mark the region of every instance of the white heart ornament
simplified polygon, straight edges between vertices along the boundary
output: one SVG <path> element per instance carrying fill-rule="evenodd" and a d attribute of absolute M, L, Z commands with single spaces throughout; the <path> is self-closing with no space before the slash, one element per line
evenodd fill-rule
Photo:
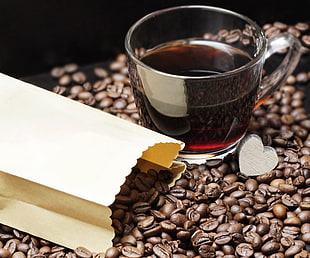
<path fill-rule="evenodd" d="M 244 138 L 240 144 L 239 149 L 239 164 L 240 172 L 248 176 L 255 176 L 270 172 L 272 170 L 277 166 L 278 162 L 278 157 L 275 149 L 269 146 L 264 146 L 260 137 L 254 134 L 250 134 Z"/>

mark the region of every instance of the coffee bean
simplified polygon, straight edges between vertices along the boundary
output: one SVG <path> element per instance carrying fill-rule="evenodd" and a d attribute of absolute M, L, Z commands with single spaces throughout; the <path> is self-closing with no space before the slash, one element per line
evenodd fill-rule
<path fill-rule="evenodd" d="M 58 86 L 55 86 L 52 90 L 53 92 L 57 94 L 62 95 L 66 92 L 66 87 L 60 86 L 56 85 Z"/>
<path fill-rule="evenodd" d="M 203 258 L 210 258 L 215 257 L 215 249 L 212 247 L 208 245 L 204 244 L 200 246 L 199 245 L 198 251 L 199 255 Z"/>
<path fill-rule="evenodd" d="M 93 85 L 92 90 L 95 92 L 99 92 L 105 90 L 107 88 L 107 84 L 104 80 L 102 81 L 96 81 Z M 108 94 L 107 91 L 106 94 Z"/>
<path fill-rule="evenodd" d="M 137 248 L 133 246 L 124 246 L 122 249 L 122 253 L 125 257 L 132 258 L 137 258 L 142 257 L 143 253 Z"/>
<path fill-rule="evenodd" d="M 240 40 L 241 34 L 242 33 L 238 30 L 232 30 L 225 38 L 226 43 L 231 44 L 236 42 Z"/>
<path fill-rule="evenodd" d="M 285 218 L 287 213 L 286 214 L 287 209 L 284 205 L 279 203 L 280 204 L 275 204 L 272 209 L 272 210 L 276 217 L 281 218 Z"/>
<path fill-rule="evenodd" d="M 187 218 L 192 221 L 197 222 L 200 220 L 201 216 L 199 212 L 199 211 L 196 210 L 192 208 L 188 208 L 190 209 L 187 209 L 186 214 Z"/>
<path fill-rule="evenodd" d="M 171 222 L 178 226 L 183 226 L 183 225 L 187 219 L 186 220 L 186 215 L 184 214 L 179 213 L 175 213 L 171 215 L 170 218 Z"/>
<path fill-rule="evenodd" d="M 151 227 L 143 232 L 144 237 L 148 238 L 149 237 L 160 235 L 162 233 L 162 229 L 160 225 L 154 224 L 155 225 L 151 225 Z"/>
<path fill-rule="evenodd" d="M 279 187 L 278 187 L 281 192 L 289 194 L 294 194 L 297 190 L 296 186 L 295 186 L 291 184 L 279 184 Z"/>
<path fill-rule="evenodd" d="M 62 75 L 58 80 L 58 84 L 61 86 L 68 86 L 72 81 L 72 77 L 70 75 L 66 74 Z"/>
<path fill-rule="evenodd" d="M 50 73 L 53 78 L 58 78 L 62 76 L 63 74 L 64 76 L 65 70 L 63 67 L 54 67 L 51 71 Z"/>
<path fill-rule="evenodd" d="M 217 217 L 221 215 L 224 215 L 227 211 L 226 207 L 225 206 L 217 205 L 211 208 L 210 209 L 210 213 L 212 216 L 216 216 Z"/>
<path fill-rule="evenodd" d="M 120 241 L 123 245 L 129 245 L 136 246 L 137 242 L 136 238 L 132 235 L 125 235 L 127 236 L 122 237 Z"/>
<path fill-rule="evenodd" d="M 211 218 L 206 221 L 202 223 L 201 223 L 199 227 L 205 231 L 210 232 L 215 231 L 215 230 L 219 225 L 219 224 L 218 220 L 214 218 L 214 219 Z"/>
<path fill-rule="evenodd" d="M 280 245 L 279 243 L 272 240 L 271 240 L 267 242 L 261 247 L 261 251 L 265 254 L 269 255 L 276 252 L 280 249 Z"/>
<path fill-rule="evenodd" d="M 13 254 L 17 248 L 17 244 L 20 242 L 16 239 L 11 239 L 7 241 L 3 248 L 7 249 L 11 254 Z"/>
<path fill-rule="evenodd" d="M 302 39 L 302 41 L 306 46 L 310 46 L 310 35 L 303 35 L 301 39 Z"/>
<path fill-rule="evenodd" d="M 172 255 L 171 249 L 170 251 L 169 248 L 166 248 L 168 247 L 162 244 L 156 244 L 153 248 L 153 250 L 154 254 L 158 257 L 166 258 L 170 258 Z"/>
<path fill-rule="evenodd" d="M 105 108 L 109 107 L 113 104 L 113 100 L 112 99 L 108 97 L 104 97 L 103 100 L 102 98 L 99 104 L 100 109 L 101 108 Z"/>
<path fill-rule="evenodd" d="M 297 245 L 293 245 L 289 247 L 285 252 L 285 257 L 291 257 L 302 251 L 302 247 L 301 247 Z"/>
<path fill-rule="evenodd" d="M 197 247 L 201 245 L 208 244 L 212 243 L 211 237 L 208 234 L 201 230 L 196 230 L 191 237 L 191 242 L 193 246 L 193 247 Z"/>
<path fill-rule="evenodd" d="M 281 30 L 282 31 L 286 30 L 288 27 L 288 25 L 282 22 L 277 21 L 273 23 L 273 26 Z"/>
<path fill-rule="evenodd" d="M 76 72 L 72 74 L 72 79 L 75 83 L 82 84 L 86 81 L 87 78 L 85 73 L 81 72 Z"/>
<path fill-rule="evenodd" d="M 117 109 L 124 109 L 126 107 L 127 103 L 127 101 L 125 99 L 121 98 L 117 99 L 113 102 L 113 107 Z"/>
<path fill-rule="evenodd" d="M 282 236 L 289 236 L 293 238 L 294 239 L 298 238 L 300 232 L 300 228 L 299 227 L 291 226 L 284 226 L 282 230 Z"/>
<path fill-rule="evenodd" d="M 145 231 L 153 227 L 155 220 L 156 219 L 152 216 L 148 216 L 138 222 L 137 225 L 138 229 L 143 230 L 141 231 Z"/>
<path fill-rule="evenodd" d="M 293 217 L 288 217 L 283 221 L 284 225 L 300 226 L 301 225 L 301 221 L 300 220 L 297 216 L 291 216 Z"/>
<path fill-rule="evenodd" d="M 92 93 L 87 91 L 81 91 L 83 92 L 78 93 L 78 98 L 81 100 L 86 100 L 92 97 L 93 97 Z"/>
<path fill-rule="evenodd" d="M 302 211 L 297 214 L 297 216 L 300 220 L 302 224 L 305 223 L 310 223 L 310 211 L 306 210 L 304 211 Z"/>
<path fill-rule="evenodd" d="M 229 232 L 220 232 L 215 235 L 214 236 L 214 242 L 218 245 L 224 245 L 229 243 L 232 239 L 231 233 Z"/>
<path fill-rule="evenodd" d="M 168 232 L 172 232 L 176 229 L 176 225 L 170 221 L 169 220 L 165 220 L 160 222 L 160 226 L 162 227 L 163 231 Z"/>
<path fill-rule="evenodd" d="M 271 37 L 276 35 L 280 33 L 280 31 L 277 27 L 271 26 L 273 27 L 268 28 L 265 32 L 266 37 Z"/>
<path fill-rule="evenodd" d="M 163 194 L 167 193 L 169 191 L 169 187 L 167 183 L 161 181 L 157 181 L 156 180 L 155 185 L 156 190 Z"/>
<path fill-rule="evenodd" d="M 260 248 L 262 244 L 262 240 L 260 235 L 256 232 L 254 231 L 250 231 L 245 233 L 245 241 L 251 244 L 254 249 L 256 250 Z"/>
<path fill-rule="evenodd" d="M 302 234 L 302 240 L 307 243 L 310 243 L 310 232 L 309 231 Z"/>
<path fill-rule="evenodd" d="M 236 254 L 240 256 L 246 257 L 250 257 L 254 254 L 254 250 L 251 244 L 245 243 L 241 243 L 236 246 Z"/>
<path fill-rule="evenodd" d="M 309 29 L 309 25 L 307 23 L 301 22 L 299 22 L 295 24 L 296 29 L 297 29 L 303 32 L 308 30 Z"/>
<path fill-rule="evenodd" d="M 96 67 L 95 66 L 94 71 L 95 76 L 101 79 L 102 79 L 108 76 L 108 71 L 105 69 L 101 67 Z"/>
<path fill-rule="evenodd" d="M 82 258 L 88 258 L 92 257 L 92 255 L 91 251 L 90 251 L 84 247 L 77 247 L 74 251 L 77 256 L 77 257 Z"/>
<path fill-rule="evenodd" d="M 11 257 L 14 258 L 26 258 L 26 254 L 25 256 L 24 252 L 18 251 L 14 253 L 13 253 Z"/>

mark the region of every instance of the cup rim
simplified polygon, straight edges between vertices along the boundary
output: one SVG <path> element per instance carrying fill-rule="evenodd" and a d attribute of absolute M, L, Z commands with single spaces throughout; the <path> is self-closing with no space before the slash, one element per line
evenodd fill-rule
<path fill-rule="evenodd" d="M 125 37 L 125 49 L 130 58 L 134 60 L 136 64 L 137 64 L 159 74 L 167 76 L 172 77 L 183 79 L 202 79 L 228 77 L 248 69 L 253 66 L 261 60 L 264 56 L 266 49 L 267 44 L 267 40 L 260 26 L 254 21 L 248 17 L 242 14 L 226 9 L 218 7 L 203 5 L 183 5 L 181 6 L 176 6 L 158 10 L 150 13 L 144 16 L 135 22 L 129 29 Z M 257 55 L 244 65 L 232 70 L 222 73 L 204 76 L 186 76 L 178 75 L 161 71 L 154 68 L 146 64 L 136 57 L 133 49 L 131 48 L 130 43 L 131 37 L 136 28 L 142 23 L 163 13 L 177 10 L 179 9 L 204 9 L 221 13 L 232 15 L 241 19 L 245 21 L 254 27 L 258 33 L 261 44 L 259 51 L 258 50 Z"/>

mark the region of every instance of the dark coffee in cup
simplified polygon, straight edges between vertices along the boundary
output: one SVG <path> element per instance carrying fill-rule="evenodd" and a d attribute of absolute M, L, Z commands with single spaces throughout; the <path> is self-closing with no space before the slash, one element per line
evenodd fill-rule
<path fill-rule="evenodd" d="M 186 101 L 186 106 L 183 114 L 173 114 L 170 110 L 179 109 L 171 104 L 167 113 L 162 107 L 166 104 L 161 102 L 161 98 L 155 99 L 150 99 L 143 91 L 135 90 L 136 95 L 140 100 L 140 108 L 146 111 L 147 117 L 142 117 L 142 125 L 178 139 L 186 143 L 184 151 L 205 152 L 205 150 L 217 150 L 233 143 L 242 137 L 246 130 L 252 110 L 255 104 L 256 98 L 256 93 L 259 82 L 259 77 L 254 78 L 249 71 L 220 81 L 214 81 L 214 88 L 210 91 L 201 90 L 201 86 L 195 81 L 195 77 L 207 76 L 224 73 L 241 67 L 249 62 L 251 58 L 247 53 L 239 49 L 226 44 L 208 40 L 181 40 L 167 43 L 151 50 L 141 57 L 141 61 L 152 68 L 162 72 L 172 74 L 178 76 L 189 76 L 194 77 L 193 80 L 185 82 L 183 97 Z M 169 79 L 163 76 L 161 81 L 157 81 L 162 85 L 165 85 L 167 89 L 166 94 L 171 94 L 172 99 L 176 93 L 169 91 Z M 221 91 L 221 84 L 230 84 L 234 87 Z M 144 85 L 140 85 L 137 89 L 142 89 Z M 215 100 L 214 91 L 218 92 Z M 154 90 L 156 90 L 156 85 L 153 86 Z M 234 83 L 237 79 L 239 83 Z M 191 86 L 196 83 L 195 87 Z M 231 98 L 227 97 L 235 96 Z"/>

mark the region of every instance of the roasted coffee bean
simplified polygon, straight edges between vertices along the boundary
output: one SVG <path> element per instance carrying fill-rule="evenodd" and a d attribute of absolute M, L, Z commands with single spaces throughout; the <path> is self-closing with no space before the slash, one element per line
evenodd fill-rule
<path fill-rule="evenodd" d="M 123 237 L 122 237 L 120 241 L 123 245 L 130 245 L 134 246 L 138 243 L 137 242 L 136 238 L 132 235 L 127 235 Z"/>
<path fill-rule="evenodd" d="M 26 257 L 25 253 L 21 252 L 22 251 L 18 251 L 14 253 L 13 253 L 11 257 L 14 258 L 26 258 Z"/>
<path fill-rule="evenodd" d="M 236 254 L 243 257 L 250 257 L 254 254 L 254 250 L 251 244 L 245 243 L 241 243 L 236 246 Z"/>
<path fill-rule="evenodd" d="M 199 255 L 203 258 L 211 258 L 216 257 L 215 253 L 215 249 L 212 247 L 206 244 L 204 244 L 199 246 L 198 251 Z"/>
<path fill-rule="evenodd" d="M 65 70 L 63 67 L 54 67 L 51 71 L 50 73 L 53 78 L 58 78 L 62 76 L 63 74 L 64 76 Z"/>
<path fill-rule="evenodd" d="M 156 190 L 163 194 L 167 193 L 169 191 L 169 187 L 167 183 L 161 181 L 157 181 L 156 180 L 155 185 Z"/>
<path fill-rule="evenodd" d="M 301 223 L 300 219 L 296 216 L 291 216 L 293 217 L 288 217 L 283 221 L 284 225 L 299 226 L 301 225 Z"/>
<path fill-rule="evenodd" d="M 27 252 L 29 249 L 30 248 L 28 244 L 26 243 L 22 243 L 22 242 L 17 245 L 17 250 L 23 252 L 23 253 L 27 253 Z"/>
<path fill-rule="evenodd" d="M 123 109 L 127 106 L 127 102 L 126 100 L 122 98 L 120 98 L 116 99 L 113 103 L 113 107 L 117 109 Z"/>
<path fill-rule="evenodd" d="M 302 39 L 302 41 L 306 46 L 310 46 L 310 35 L 303 35 L 301 39 Z"/>
<path fill-rule="evenodd" d="M 169 232 L 173 232 L 176 228 L 177 226 L 169 220 L 164 220 L 160 222 L 160 226 L 162 227 L 163 231 Z"/>
<path fill-rule="evenodd" d="M 154 226 L 155 218 L 152 216 L 148 216 L 138 222 L 137 225 L 138 229 L 143 230 L 141 231 L 145 231 L 153 227 Z"/>
<path fill-rule="evenodd" d="M 137 247 L 131 246 L 124 246 L 122 249 L 122 253 L 125 257 L 134 258 L 138 258 L 143 256 L 143 254 Z"/>
<path fill-rule="evenodd" d="M 201 223 L 199 227 L 205 231 L 210 232 L 215 231 L 215 229 L 219 226 L 219 222 L 218 220 L 214 218 L 215 219 L 206 219 L 208 220 L 204 222 L 202 223 Z"/>
<path fill-rule="evenodd" d="M 178 226 L 183 226 L 187 219 L 185 214 L 177 213 L 175 213 L 171 215 L 170 218 L 171 222 Z"/>
<path fill-rule="evenodd" d="M 161 234 L 162 230 L 161 226 L 159 225 L 154 225 L 149 228 L 151 229 L 147 229 L 147 230 L 143 232 L 144 237 L 149 238 L 147 237 L 157 236 Z"/>
<path fill-rule="evenodd" d="M 86 81 L 87 78 L 85 73 L 81 72 L 76 72 L 72 74 L 72 79 L 75 83 L 82 84 Z"/>
<path fill-rule="evenodd" d="M 190 209 L 187 209 L 186 214 L 187 218 L 192 221 L 197 222 L 200 220 L 201 216 L 199 212 L 199 211 L 196 210 L 192 208 L 188 208 Z"/>
<path fill-rule="evenodd" d="M 302 211 L 297 214 L 297 217 L 300 219 L 302 224 L 305 223 L 310 223 L 310 211 L 306 210 L 304 211 Z"/>
<path fill-rule="evenodd" d="M 53 92 L 57 94 L 62 95 L 66 92 L 66 87 L 60 86 L 56 85 L 58 86 L 55 86 L 52 90 Z"/>
<path fill-rule="evenodd" d="M 291 257 L 302 251 L 302 247 L 297 245 L 292 245 L 285 251 L 284 255 L 285 253 L 285 257 Z"/>
<path fill-rule="evenodd" d="M 214 242 L 218 245 L 224 245 L 229 243 L 232 239 L 231 233 L 229 232 L 220 232 L 215 235 L 214 236 Z"/>
<path fill-rule="evenodd" d="M 78 64 L 74 63 L 69 63 L 65 65 L 64 64 L 64 68 L 65 72 L 70 73 L 72 73 L 78 70 L 79 68 Z"/>
<path fill-rule="evenodd" d="M 275 216 L 279 218 L 285 218 L 287 214 L 287 210 L 286 206 L 282 205 L 284 204 L 279 203 L 274 205 L 273 204 L 272 210 Z"/>
<path fill-rule="evenodd" d="M 186 190 L 182 187 L 180 186 L 176 186 L 174 187 L 170 190 L 170 194 L 178 198 L 179 199 L 184 199 L 186 196 Z"/>
<path fill-rule="evenodd" d="M 211 215 L 217 217 L 221 215 L 224 215 L 227 211 L 227 210 L 225 206 L 217 205 L 211 208 L 209 208 L 210 212 Z"/>
<path fill-rule="evenodd" d="M 134 213 L 138 214 L 141 213 L 145 213 L 149 212 L 149 211 L 151 208 L 150 204 L 147 202 L 138 202 L 133 204 L 132 209 L 134 212 Z"/>
<path fill-rule="evenodd" d="M 65 74 L 61 76 L 58 80 L 59 85 L 63 86 L 67 86 L 72 82 L 72 78 L 71 75 Z"/>
<path fill-rule="evenodd" d="M 212 243 L 212 239 L 211 238 L 208 234 L 201 230 L 198 230 L 194 232 L 194 233 L 191 237 L 191 242 L 193 246 L 193 247 L 197 247 L 201 245 L 208 244 Z"/>
<path fill-rule="evenodd" d="M 288 236 L 294 238 L 292 239 L 297 239 L 299 235 L 300 231 L 300 228 L 299 227 L 291 226 L 284 226 L 282 230 L 282 236 Z"/>
<path fill-rule="evenodd" d="M 261 251 L 265 254 L 269 255 L 276 252 L 280 249 L 280 244 L 278 242 L 271 240 L 267 242 L 261 247 Z"/>
<path fill-rule="evenodd" d="M 92 257 L 92 255 L 91 251 L 87 249 L 84 247 L 77 247 L 74 251 L 74 253 L 78 256 L 76 257 L 83 258 L 88 258 Z"/>
<path fill-rule="evenodd" d="M 108 71 L 105 69 L 101 67 L 96 67 L 95 66 L 94 71 L 95 76 L 101 79 L 102 79 L 108 76 Z"/>
<path fill-rule="evenodd" d="M 158 257 L 166 258 L 170 258 L 172 255 L 172 250 L 165 245 L 161 244 L 156 244 L 153 248 L 153 250 L 154 254 Z"/>
<path fill-rule="evenodd" d="M 259 223 L 256 228 L 256 232 L 260 235 L 264 235 L 268 233 L 270 229 L 270 228 L 269 224 L 265 223 Z"/>
<path fill-rule="evenodd" d="M 20 241 L 16 239 L 11 239 L 7 241 L 3 248 L 7 249 L 7 251 L 8 249 L 10 253 L 13 254 L 17 248 L 17 246 Z"/>
<path fill-rule="evenodd" d="M 286 193 L 291 195 L 295 193 L 297 191 L 297 187 L 291 184 L 280 184 L 279 187 L 278 187 L 281 192 Z"/>
<path fill-rule="evenodd" d="M 301 233 L 304 234 L 308 232 L 310 232 L 310 223 L 304 223 L 303 225 L 302 223 L 301 229 Z"/>

